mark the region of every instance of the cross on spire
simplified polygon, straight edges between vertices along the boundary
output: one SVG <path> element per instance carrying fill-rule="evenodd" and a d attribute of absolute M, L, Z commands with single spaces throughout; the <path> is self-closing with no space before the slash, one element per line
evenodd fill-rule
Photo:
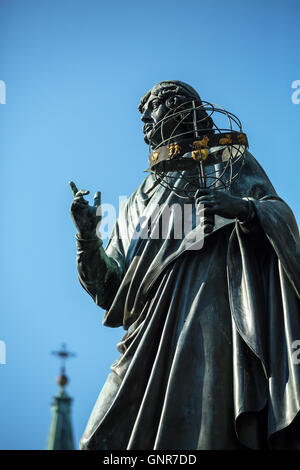
<path fill-rule="evenodd" d="M 53 351 L 52 354 L 60 358 L 61 360 L 61 372 L 64 373 L 65 371 L 65 362 L 68 358 L 73 357 L 77 356 L 76 355 L 75 353 L 68 351 L 65 343 L 64 342 L 61 346 L 61 349 L 58 351 Z"/>

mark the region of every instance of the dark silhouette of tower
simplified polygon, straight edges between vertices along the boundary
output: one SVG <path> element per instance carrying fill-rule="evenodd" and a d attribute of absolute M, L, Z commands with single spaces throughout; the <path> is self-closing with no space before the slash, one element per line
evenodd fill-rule
<path fill-rule="evenodd" d="M 60 351 L 54 351 L 53 354 L 59 357 L 62 361 L 61 372 L 57 379 L 57 382 L 60 388 L 55 396 L 51 405 L 52 411 L 52 417 L 48 439 L 47 450 L 74 450 L 74 442 L 71 418 L 71 407 L 72 399 L 65 390 L 69 380 L 65 372 L 65 361 L 70 357 L 74 357 L 75 354 L 67 351 L 65 343 L 63 344 Z"/>

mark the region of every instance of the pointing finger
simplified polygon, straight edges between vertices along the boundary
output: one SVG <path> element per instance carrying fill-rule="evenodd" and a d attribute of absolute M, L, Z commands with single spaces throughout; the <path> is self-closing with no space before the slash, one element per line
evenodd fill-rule
<path fill-rule="evenodd" d="M 69 183 L 74 196 L 75 196 L 78 191 L 78 190 L 74 182 L 72 181 Z"/>
<path fill-rule="evenodd" d="M 196 199 L 200 197 L 200 196 L 207 195 L 212 193 L 212 190 L 208 189 L 198 189 L 195 194 L 195 197 Z"/>
<path fill-rule="evenodd" d="M 201 196 L 196 199 L 196 203 L 199 204 L 201 203 L 204 204 L 207 202 L 211 202 L 215 200 L 215 198 L 214 197 L 209 195 L 204 195 L 206 196 Z"/>
<path fill-rule="evenodd" d="M 79 192 L 78 190 L 75 196 L 77 198 L 82 197 L 89 194 L 91 192 L 87 190 L 80 190 Z"/>
<path fill-rule="evenodd" d="M 199 208 L 196 212 L 197 215 L 201 217 L 205 217 L 209 214 L 211 214 L 215 213 L 216 209 L 216 207 L 212 205 L 211 206 L 207 206 L 203 208 Z"/>
<path fill-rule="evenodd" d="M 196 212 L 203 211 L 204 211 L 208 208 L 216 207 L 214 206 L 216 205 L 212 202 L 206 202 L 205 204 L 201 203 L 202 204 L 197 205 L 196 210 Z"/>
<path fill-rule="evenodd" d="M 94 198 L 94 206 L 97 207 L 101 205 L 101 191 L 100 193 L 99 191 L 95 193 Z"/>

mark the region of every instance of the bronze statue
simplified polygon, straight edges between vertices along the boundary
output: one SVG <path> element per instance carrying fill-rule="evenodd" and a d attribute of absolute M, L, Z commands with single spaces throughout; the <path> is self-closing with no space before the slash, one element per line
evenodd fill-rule
<path fill-rule="evenodd" d="M 300 403 L 300 367 L 295 360 L 295 340 L 300 339 L 299 295 L 300 291 L 300 259 L 298 230 L 292 211 L 276 192 L 261 166 L 246 150 L 240 173 L 228 189 L 199 187 L 195 189 L 194 215 L 204 204 L 204 213 L 215 218 L 208 231 L 204 230 L 204 243 L 201 249 L 190 249 L 185 237 L 153 237 L 154 227 L 148 227 L 148 236 L 134 237 L 137 219 L 143 216 L 150 221 L 154 207 L 169 207 L 176 203 L 183 205 L 185 201 L 176 190 L 172 190 L 151 172 L 123 206 L 106 249 L 97 235 L 97 227 L 102 218 L 99 213 L 100 193 L 96 193 L 94 206 L 90 206 L 84 198 L 89 191 L 79 190 L 71 183 L 74 196 L 70 211 L 77 230 L 77 264 L 80 283 L 98 305 L 106 311 L 103 324 L 110 327 L 123 327 L 127 332 L 117 346 L 121 356 L 111 365 L 111 371 L 96 403 L 81 441 L 81 448 L 105 450 L 129 449 L 140 450 L 250 449 L 300 449 L 299 417 Z M 158 83 L 141 99 L 140 107 L 146 144 L 150 144 L 153 164 L 164 158 L 168 160 L 184 154 L 188 133 L 195 132 L 189 119 L 178 120 L 173 110 L 192 102 L 196 111 L 201 100 L 197 92 L 187 84 L 173 80 Z M 194 159 L 214 158 L 216 152 L 223 152 L 232 136 L 222 137 L 223 146 L 209 147 L 206 142 L 214 140 L 213 121 L 207 114 L 197 136 L 198 148 L 190 152 Z M 161 220 L 162 212 L 154 213 L 155 229 Z M 163 146 L 167 140 L 169 154 L 163 158 Z M 175 186 L 185 185 L 178 172 Z M 208 167 L 203 165 L 201 178 L 205 178 Z M 173 227 L 170 219 L 168 230 L 172 236 Z M 236 138 L 247 139 L 240 133 Z"/>

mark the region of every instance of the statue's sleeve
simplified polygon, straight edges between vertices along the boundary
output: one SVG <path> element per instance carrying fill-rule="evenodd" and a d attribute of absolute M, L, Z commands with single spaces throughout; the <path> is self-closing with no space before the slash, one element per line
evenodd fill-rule
<path fill-rule="evenodd" d="M 255 239 L 261 235 L 262 235 L 262 228 L 261 228 L 259 220 L 256 213 L 256 207 L 255 209 L 254 199 L 252 198 L 245 197 L 244 200 L 247 200 L 248 204 L 248 215 L 245 221 L 239 221 L 239 223 L 240 227 L 245 234 L 254 239 Z"/>
<path fill-rule="evenodd" d="M 266 242 L 272 246 L 298 296 L 300 297 L 300 241 L 298 227 L 293 213 L 287 204 L 280 198 L 276 196 L 265 196 L 259 199 L 251 198 L 247 198 L 251 204 L 250 217 L 243 223 L 239 222 L 239 226 L 241 227 L 243 232 L 256 241 L 263 251 Z"/>
<path fill-rule="evenodd" d="M 122 261 L 121 255 L 115 259 L 111 256 L 107 255 L 103 247 L 103 243 L 100 238 L 90 239 L 81 239 L 76 234 L 77 252 L 77 267 L 79 280 L 84 289 L 89 293 L 97 305 L 107 310 L 110 306 L 117 292 L 123 276 Z"/>
<path fill-rule="evenodd" d="M 106 247 L 104 249 L 102 240 L 96 236 L 94 239 L 80 239 L 78 234 L 76 235 L 77 251 L 77 266 L 79 281 L 82 286 L 90 295 L 98 306 L 105 310 L 109 310 L 113 302 L 125 274 L 126 256 L 128 248 L 129 238 L 128 229 L 129 225 L 128 218 L 127 202 L 126 204 L 121 205 L 119 217 L 115 222 L 114 226 Z"/>

